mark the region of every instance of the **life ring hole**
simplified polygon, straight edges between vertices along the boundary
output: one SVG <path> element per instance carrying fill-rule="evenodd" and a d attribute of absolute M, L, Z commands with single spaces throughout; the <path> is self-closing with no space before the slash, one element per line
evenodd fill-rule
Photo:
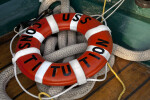
<path fill-rule="evenodd" d="M 63 38 L 62 41 L 61 40 L 61 38 L 59 41 L 58 36 L 59 34 L 63 34 L 61 33 L 59 33 L 53 34 L 44 39 L 44 40 L 41 44 L 40 49 L 42 57 L 43 56 L 51 54 L 55 54 L 57 52 L 62 51 L 64 51 L 60 49 L 63 49 L 67 51 L 65 52 L 69 52 L 65 54 L 68 54 L 72 56 L 74 56 L 75 59 L 79 57 L 86 51 L 87 47 L 87 46 L 84 45 L 88 42 L 87 41 L 84 35 L 79 32 L 74 32 L 76 33 L 67 34 L 66 39 L 67 37 L 66 42 L 65 46 L 66 45 L 64 48 L 60 48 L 59 46 L 59 42 L 62 42 L 63 42 Z M 76 52 L 76 54 L 72 55 L 72 51 L 68 51 L 70 50 L 74 50 L 73 49 L 82 49 L 83 52 Z M 51 52 L 47 54 L 47 52 L 45 55 L 45 50 L 46 48 L 48 49 L 52 49 L 55 51 L 49 51 Z M 56 61 L 56 63 L 62 63 L 62 59 L 63 59 L 67 57 L 69 56 L 65 55 L 67 56 L 63 58 Z M 68 37 L 70 37 L 71 34 L 75 34 L 71 36 L 72 38 L 71 40 L 71 37 L 69 41 Z M 46 45 L 48 44 L 53 44 L 51 45 Z M 49 47 L 44 47 L 47 46 Z M 68 48 L 69 50 L 66 49 Z M 60 54 L 62 54 L 61 52 Z M 57 56 L 59 56 L 58 54 Z M 52 43 L 49 43 L 50 42 Z M 71 47 L 72 45 L 72 48 Z"/>

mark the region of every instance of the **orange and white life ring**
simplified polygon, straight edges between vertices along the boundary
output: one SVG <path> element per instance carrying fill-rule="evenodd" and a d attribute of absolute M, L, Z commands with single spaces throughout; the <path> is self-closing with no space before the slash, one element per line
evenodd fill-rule
<path fill-rule="evenodd" d="M 63 86 L 70 85 L 76 83 L 77 81 L 79 85 L 86 83 L 86 78 L 92 77 L 94 75 L 98 72 L 104 67 L 108 60 L 112 51 L 112 48 L 113 44 L 112 39 L 109 28 L 107 26 L 103 25 L 97 20 L 89 16 L 78 13 L 66 13 L 62 14 L 59 14 L 51 15 L 38 21 L 34 25 L 29 27 L 21 36 L 17 44 L 16 52 L 15 56 L 12 60 L 16 61 L 18 66 L 22 72 L 24 74 L 29 78 L 37 82 L 48 85 Z M 68 30 L 77 31 L 81 33 L 85 36 L 88 41 L 88 46 L 86 51 L 83 55 L 78 58 L 67 63 L 55 63 L 47 61 L 43 58 L 42 57 L 40 53 L 40 47 L 43 40 L 52 34 L 54 34 L 60 31 L 65 31 L 63 30 Z"/>

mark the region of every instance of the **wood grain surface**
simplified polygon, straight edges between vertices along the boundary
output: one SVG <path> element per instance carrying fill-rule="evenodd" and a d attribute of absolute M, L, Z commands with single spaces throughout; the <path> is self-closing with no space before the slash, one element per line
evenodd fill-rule
<path fill-rule="evenodd" d="M 115 71 L 123 81 L 124 82 L 126 87 L 126 91 L 122 98 L 122 100 L 150 100 L 150 68 L 148 68 L 140 63 L 124 60 L 120 58 L 116 57 L 115 63 L 113 67 L 113 68 Z M 118 97 L 122 90 L 122 86 L 112 73 L 113 72 L 108 72 L 108 75 L 106 80 L 102 82 L 97 82 L 91 92 L 85 96 L 79 99 L 80 100 L 117 100 Z M 6 87 L 6 90 L 9 96 L 14 100 L 38 100 L 34 98 L 33 98 L 25 93 L 18 85 L 18 84 L 15 79 L 16 78 L 12 78 L 8 83 Z M 9 50 L 9 45 L 10 41 L 8 41 L 0 45 L 0 72 L 1 72 L 7 68 L 12 64 L 11 61 L 12 57 Z M 33 94 L 38 95 L 39 92 L 36 86 L 36 83 L 29 79 L 25 76 L 23 74 L 19 74 L 21 75 L 18 75 L 19 79 L 24 87 Z M 15 48 L 15 46 L 17 42 L 17 39 L 16 39 L 13 44 L 13 51 Z M 102 76 L 98 78 L 102 78 L 104 76 Z"/>

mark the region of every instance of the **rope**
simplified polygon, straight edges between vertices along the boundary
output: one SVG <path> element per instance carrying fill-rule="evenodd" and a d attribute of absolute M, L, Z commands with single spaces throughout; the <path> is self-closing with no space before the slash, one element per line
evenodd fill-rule
<path fill-rule="evenodd" d="M 21 89 L 29 95 L 35 98 L 39 98 L 39 97 L 27 91 L 22 85 L 19 80 L 17 76 L 16 67 L 16 62 L 13 62 L 14 66 L 14 72 L 16 80 L 21 88 L 23 88 Z M 51 99 L 59 97 L 59 96 L 64 94 L 65 93 L 69 91 L 75 87 L 78 86 L 78 83 L 76 83 L 74 84 L 62 92 L 52 97 L 46 98 L 41 98 L 44 99 Z M 105 77 L 102 79 L 90 79 L 90 78 L 86 80 L 89 81 L 96 81 L 100 82 L 105 80 L 107 76 L 107 64 L 105 67 Z"/>
<path fill-rule="evenodd" d="M 12 62 L 14 66 L 14 74 L 17 82 L 24 92 L 25 92 L 29 95 L 35 98 L 37 98 L 39 97 L 27 91 L 22 85 L 19 80 L 17 76 L 16 66 L 16 62 L 12 59 Z M 72 89 L 77 86 L 78 86 L 78 83 L 76 83 L 70 86 L 70 87 L 63 91 L 59 93 L 58 94 L 48 98 L 41 98 L 44 99 L 51 99 L 56 98 L 64 94 Z M 105 67 L 105 75 L 103 79 L 96 79 L 88 78 L 87 81 L 92 81 L 97 82 L 95 81 L 99 82 L 104 81 L 106 79 L 107 75 L 107 64 Z M 26 31 L 24 30 L 19 32 L 13 37 L 13 38 L 10 43 L 10 47 L 12 47 L 13 40 L 14 40 L 17 35 L 22 34 L 23 31 Z M 10 48 L 11 53 L 14 59 L 14 54 L 12 50 L 12 48 Z"/>
<path fill-rule="evenodd" d="M 49 97 L 52 97 L 50 95 L 44 92 L 41 92 L 38 94 L 39 100 L 42 100 L 42 96 L 41 98 L 42 95 Z M 53 100 L 55 99 L 50 99 Z"/>
<path fill-rule="evenodd" d="M 87 43 L 85 43 L 86 41 L 85 37 L 77 33 L 76 35 L 71 35 L 70 37 L 70 34 L 76 34 L 74 33 L 67 34 L 69 35 L 62 35 L 62 37 L 58 37 L 53 36 L 47 39 L 46 43 L 41 46 L 42 47 L 44 47 L 44 51 L 42 48 L 41 51 L 44 52 L 44 56 L 46 59 L 47 55 L 51 55 L 51 56 L 51 58 L 48 57 L 49 61 L 52 60 L 54 60 L 58 62 L 67 62 L 72 59 L 76 58 L 82 54 L 86 48 Z M 114 44 L 113 47 L 113 55 L 111 55 L 111 57 L 109 61 L 110 65 L 113 66 L 114 62 L 114 55 L 120 56 L 119 57 L 134 61 L 139 61 L 150 60 L 150 56 L 148 55 L 150 52 L 150 50 L 142 51 L 131 51 L 120 46 L 116 44 Z M 91 81 L 90 81 L 83 85 L 75 88 L 71 87 L 73 89 L 60 96 L 60 94 L 58 98 L 55 99 L 64 100 L 71 100 L 80 98 L 89 93 L 92 88 L 94 87 L 95 82 L 91 82 L 93 79 L 93 77 L 95 81 L 97 77 L 102 75 L 109 71 L 109 69 L 105 70 L 104 68 L 94 76 L 92 77 Z M 0 72 L 0 77 L 2 77 L 1 81 L 0 82 L 0 96 L 1 96 L 0 100 L 11 100 L 8 96 L 5 91 L 5 88 L 7 83 L 14 75 L 13 70 L 13 66 L 11 66 L 5 70 L 1 73 Z M 65 90 L 64 88 L 66 87 L 62 86 L 47 86 L 39 84 L 37 84 L 37 86 L 39 90 L 47 93 L 53 96 Z M 104 16 L 105 14 L 113 8 L 117 6 L 117 7 L 106 19 L 110 16 L 121 6 L 124 1 L 125 0 L 120 0 L 116 3 L 113 6 L 107 10 L 101 15 L 91 15 L 93 16 L 97 16 L 97 19 Z M 59 0 L 44 0 L 41 5 L 39 11 L 39 13 L 48 8 L 53 2 L 57 1 Z M 72 50 L 63 55 L 63 57 L 60 57 L 59 59 L 55 59 L 62 54 L 61 52 L 62 48 L 64 51 L 68 50 L 68 48 L 79 48 L 80 46 L 81 50 L 81 51 Z M 61 12 L 62 5 L 55 8 L 54 9 L 54 13 L 61 13 L 60 10 Z M 59 53 L 53 52 L 57 50 L 55 48 L 58 43 L 59 45 L 60 50 L 56 51 L 61 53 Z M 74 12 L 74 9 L 68 6 L 65 7 L 70 10 L 66 10 L 69 11 Z M 21 72 L 17 69 L 16 73 L 20 73 Z M 57 57 L 52 55 L 54 55 L 53 53 L 57 54 Z M 64 56 L 65 59 L 63 61 L 61 60 Z M 72 54 L 73 52 L 77 52 L 73 54 L 76 56 L 73 56 Z M 103 80 L 107 77 L 105 76 L 102 80 Z M 69 3 L 69 1 L 66 1 L 64 2 Z M 67 54 L 68 56 L 69 54 L 70 58 L 68 58 Z M 62 38 L 65 37 L 64 40 Z M 107 25 L 106 22 L 105 25 Z M 81 46 L 82 43 L 82 48 Z"/>
<path fill-rule="evenodd" d="M 59 34 L 58 37 L 58 45 L 60 49 L 61 50 L 59 50 L 55 52 L 51 53 L 45 57 L 44 58 L 50 61 L 51 61 L 55 62 L 54 61 L 59 59 L 60 57 L 62 58 L 66 58 L 64 61 L 65 62 L 67 62 L 72 59 L 68 59 L 65 57 L 68 55 L 68 56 L 72 56 L 76 53 L 79 52 L 77 53 L 83 53 L 86 49 L 87 45 L 86 43 L 82 43 L 82 44 L 83 45 L 85 45 L 85 46 L 80 46 L 74 49 L 72 48 L 76 46 L 75 45 L 65 47 L 67 43 L 65 42 L 67 41 L 66 38 L 67 36 L 65 35 L 59 39 Z M 70 99 L 76 99 L 81 97 L 85 95 L 90 91 L 88 90 L 91 90 L 95 83 L 94 81 L 92 84 L 93 85 L 88 85 L 92 82 L 88 82 L 86 85 L 80 86 L 76 89 L 74 89 L 68 92 L 62 96 L 58 97 L 60 98 L 64 98 L 71 97 Z M 54 94 L 55 96 L 56 92 L 55 91 L 56 89 L 54 91 L 54 86 L 50 87 L 44 85 L 38 84 L 37 85 L 39 90 L 44 91 L 52 95 Z M 74 37 L 73 38 L 70 36 L 69 36 L 70 34 L 68 34 L 68 45 L 70 43 L 69 40 L 73 40 L 77 37 Z M 83 39 L 85 37 L 80 37 L 78 34 L 77 36 L 78 37 L 82 40 L 81 41 L 87 41 Z M 55 7 L 54 9 L 54 13 L 57 12 L 58 14 L 58 10 L 55 10 Z M 103 70 L 102 70 L 99 75 L 103 75 Z M 55 55 L 57 58 L 53 59 L 51 58 Z M 78 48 L 82 48 L 80 49 L 82 51 L 80 52 L 77 51 L 79 50 Z M 71 50 L 67 49 L 65 48 L 67 48 L 70 47 Z M 59 40 L 61 41 L 61 43 L 60 41 L 61 45 L 59 44 Z M 58 54 L 62 55 L 58 57 L 58 55 L 56 54 Z M 81 45 L 80 43 L 76 45 Z M 62 4 L 61 2 L 61 6 L 63 6 Z M 49 45 L 45 45 L 46 47 Z M 56 52 L 60 52 L 60 53 L 56 53 Z M 56 88 L 58 89 L 59 89 L 61 88 Z M 68 10 L 68 5 L 67 8 Z M 79 43 L 79 40 L 77 40 L 78 41 Z M 41 6 L 43 6 L 42 4 Z M 69 53 L 67 54 L 65 53 Z M 57 93 L 59 93 L 58 91 Z M 87 86 L 89 87 L 86 87 Z M 47 89 L 48 88 L 50 89 Z M 83 91 L 85 92 L 82 92 Z"/>
<path fill-rule="evenodd" d="M 106 5 L 107 0 L 104 0 L 103 11 L 102 10 L 102 15 L 104 18 L 104 14 Z M 103 20 L 103 19 L 102 17 L 102 22 Z"/>
<path fill-rule="evenodd" d="M 118 98 L 118 100 L 120 100 L 122 96 L 125 92 L 126 88 L 123 82 L 119 77 L 116 72 L 112 69 L 109 63 L 107 61 L 107 65 L 111 71 L 122 85 L 123 86 L 123 90 L 120 94 Z M 104 3 L 102 15 L 104 15 L 104 13 L 106 5 L 107 0 L 104 0 Z M 103 19 L 102 20 L 103 22 Z"/>
<path fill-rule="evenodd" d="M 123 89 L 118 98 L 118 100 L 120 100 L 123 94 L 125 93 L 126 89 L 126 88 L 123 82 L 116 73 L 111 67 L 109 63 L 107 61 L 107 66 L 109 67 L 111 71 L 115 76 L 121 84 L 123 88 Z"/>
<path fill-rule="evenodd" d="M 135 51 L 129 50 L 120 46 L 116 44 L 113 44 L 113 54 L 121 58 L 132 61 L 145 61 L 150 60 L 150 54 L 149 56 L 150 52 L 150 49 L 143 51 Z"/>
<path fill-rule="evenodd" d="M 104 0 L 103 10 L 102 15 L 104 15 L 106 5 L 107 1 L 108 0 Z"/>
<path fill-rule="evenodd" d="M 28 94 L 33 97 L 37 98 L 38 97 L 30 93 L 23 87 L 19 81 L 17 76 L 16 73 L 16 62 L 13 62 L 14 66 L 14 69 L 15 77 L 20 87 Z M 73 88 L 78 85 L 77 83 L 71 86 L 67 89 L 62 92 L 61 92 L 54 96 L 49 98 L 42 98 L 45 99 L 50 99 L 55 98 L 67 92 Z M 105 77 L 102 79 L 87 79 L 87 81 L 100 81 L 98 82 L 103 81 L 106 79 L 107 73 L 107 67 L 104 68 L 106 68 L 105 71 Z M 60 34 L 60 36 L 58 33 L 58 41 L 59 43 L 59 37 L 62 37 L 60 39 L 62 39 L 65 35 L 66 37 L 66 31 L 63 31 L 65 32 Z M 62 48 L 63 49 L 62 45 L 66 45 L 64 44 L 63 43 L 61 40 L 59 48 Z M 72 43 L 68 43 L 68 46 L 70 44 L 74 44 L 74 42 Z M 73 38 L 75 41 L 76 39 L 73 37 Z M 19 31 L 19 33 L 17 35 L 21 33 Z M 71 40 L 70 42 L 72 42 L 72 38 Z M 11 44 L 12 46 L 12 42 L 11 40 Z M 74 51 L 73 49 L 72 53 Z M 60 53 L 55 53 L 58 54 Z M 69 54 L 64 54 L 67 55 Z M 73 56 L 72 59 L 74 58 Z M 12 56 L 14 56 L 13 54 Z M 70 58 L 69 60 L 71 60 Z M 63 3 L 62 4 L 63 6 Z"/>
<path fill-rule="evenodd" d="M 114 12 L 116 12 L 117 9 L 123 4 L 125 0 L 120 0 L 117 2 L 111 7 L 103 13 L 101 14 L 103 15 L 90 15 L 98 18 L 95 19 L 98 19 L 102 17 L 100 16 L 103 16 L 115 7 L 116 5 L 117 7 L 107 16 L 105 18 L 106 21 Z M 104 4 L 105 6 L 105 1 Z M 119 3 L 120 3 L 120 4 L 119 5 Z M 117 5 L 118 5 L 119 6 L 117 6 Z M 104 7 L 104 6 L 103 5 L 103 7 Z"/>
<path fill-rule="evenodd" d="M 5 88 L 10 79 L 14 77 L 13 66 L 12 64 L 11 66 L 10 66 L 0 73 L 0 79 L 1 77 L 0 82 L 0 100 L 13 100 L 7 95 L 6 90 Z M 17 67 L 17 74 L 20 74 L 21 73 L 19 69 Z"/>

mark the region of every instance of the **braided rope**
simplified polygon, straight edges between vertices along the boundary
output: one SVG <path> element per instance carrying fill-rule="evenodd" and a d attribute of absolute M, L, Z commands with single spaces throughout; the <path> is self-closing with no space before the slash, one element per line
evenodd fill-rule
<path fill-rule="evenodd" d="M 76 44 L 76 32 L 68 31 L 58 32 L 58 44 L 59 50 L 57 51 L 53 51 L 53 53 L 49 53 L 48 55 L 44 56 L 45 59 L 51 61 L 57 61 L 63 58 L 66 58 L 62 60 L 64 61 L 62 62 L 67 62 L 71 60 L 75 59 L 75 54 L 83 53 L 86 50 L 87 44 L 85 43 Z M 96 82 L 88 82 L 86 85 L 80 86 L 77 88 L 71 90 L 65 94 L 59 97 L 59 99 L 76 99 L 81 97 L 87 94 L 93 87 L 95 83 Z M 64 87 L 54 86 L 46 86 L 41 84 L 37 84 L 38 89 L 47 93 L 48 93 L 53 96 L 64 90 Z M 65 13 L 74 12 L 74 10 L 70 10 L 69 0 L 61 0 L 61 6 L 54 8 L 54 13 L 60 13 L 61 10 L 61 13 Z M 46 42 L 45 47 L 49 47 L 49 43 L 47 43 Z M 80 48 L 82 49 L 77 49 Z M 55 55 L 55 60 L 54 58 Z M 96 78 L 95 76 L 94 78 Z M 74 44 L 76 45 L 73 45 Z M 45 91 L 46 90 L 48 91 Z M 62 91 L 59 91 L 60 90 Z"/>
<path fill-rule="evenodd" d="M 1 77 L 0 84 L 0 100 L 12 100 L 7 94 L 5 90 L 5 88 L 7 84 L 12 77 L 14 77 L 14 75 L 13 66 L 11 66 L 9 67 L 2 72 L 0 74 L 0 79 Z M 19 69 L 17 67 L 17 74 L 20 74 L 21 73 Z"/>
<path fill-rule="evenodd" d="M 44 58 L 47 60 L 52 61 L 67 62 L 81 55 L 85 50 L 87 46 L 86 41 L 86 39 L 81 34 L 72 32 L 70 31 L 65 31 L 63 32 L 58 34 L 58 37 L 49 37 L 44 44 L 40 47 L 45 49 L 41 49 L 41 52 L 44 52 Z M 143 61 L 150 60 L 150 56 L 148 55 L 150 52 L 150 50 L 142 51 L 132 51 L 124 48 L 116 44 L 114 44 L 113 49 L 113 55 L 111 55 L 111 57 L 109 61 L 110 65 L 113 66 L 115 58 L 114 58 L 114 54 L 115 55 L 119 57 L 125 59 L 135 61 Z M 92 89 L 95 83 L 96 82 L 88 82 L 87 84 L 80 86 L 71 90 L 65 94 L 64 94 L 56 99 L 61 100 L 70 100 L 77 99 L 84 96 L 85 95 Z M 13 66 L 10 66 L 2 72 L 0 74 L 1 79 L 0 84 L 0 100 L 11 100 L 11 99 L 7 94 L 5 91 L 5 89 L 6 85 L 11 78 L 14 77 L 13 68 Z M 65 87 L 63 86 L 48 86 L 40 84 L 37 83 L 38 89 L 41 91 L 49 93 L 52 96 L 57 94 L 63 91 Z M 69 0 L 62 0 L 61 2 L 61 6 L 57 6 L 54 10 L 55 14 L 56 13 L 74 12 L 74 9 L 70 7 L 69 2 Z M 44 0 L 40 7 L 39 13 L 48 8 L 53 2 L 57 1 L 59 0 Z M 92 77 L 95 78 L 104 74 L 104 69 L 101 70 L 101 71 L 96 74 L 96 75 Z M 55 51 L 55 48 L 58 43 L 59 50 Z M 21 73 L 18 68 L 17 74 Z M 82 48 L 80 50 L 76 49 L 78 48 Z"/>
<path fill-rule="evenodd" d="M 87 45 L 86 40 L 84 36 L 78 33 L 77 35 L 75 32 L 69 31 L 58 32 L 58 44 L 59 50 L 55 51 L 51 51 L 50 53 L 43 57 L 46 59 L 46 60 L 54 62 L 59 60 L 63 58 L 66 58 L 62 60 L 64 61 L 62 62 L 67 62 L 71 60 L 76 58 L 81 55 L 81 53 L 85 52 Z M 87 84 L 80 86 L 71 90 L 63 95 L 57 98 L 60 100 L 65 100 L 69 99 L 70 100 L 77 99 L 84 96 L 85 95 L 90 92 L 93 87 L 95 83 L 96 82 L 87 82 Z M 37 84 L 38 89 L 41 91 L 43 91 L 50 94 L 51 96 L 55 95 L 64 90 L 64 87 L 54 86 L 48 86 L 40 84 Z M 61 0 L 61 6 L 56 6 L 58 7 L 54 8 L 54 13 L 63 13 L 74 12 L 74 9 L 73 11 L 69 9 L 69 0 Z M 45 44 L 45 51 L 47 54 L 46 48 L 49 47 L 56 48 L 49 45 L 51 43 L 47 42 Z M 104 73 L 104 69 L 102 69 L 99 74 L 98 74 L 93 77 L 96 78 L 99 76 L 97 75 L 103 75 Z M 47 2 L 54 2 L 52 1 L 44 1 Z M 42 3 L 41 7 L 44 8 Z M 75 56 L 73 56 L 77 54 L 79 55 Z M 114 61 L 114 60 L 110 62 L 115 62 Z M 49 39 L 46 41 L 50 41 Z M 78 43 L 80 44 L 76 44 L 76 42 Z M 114 65 L 112 63 L 110 64 Z M 53 3 L 48 3 L 51 4 Z"/>

